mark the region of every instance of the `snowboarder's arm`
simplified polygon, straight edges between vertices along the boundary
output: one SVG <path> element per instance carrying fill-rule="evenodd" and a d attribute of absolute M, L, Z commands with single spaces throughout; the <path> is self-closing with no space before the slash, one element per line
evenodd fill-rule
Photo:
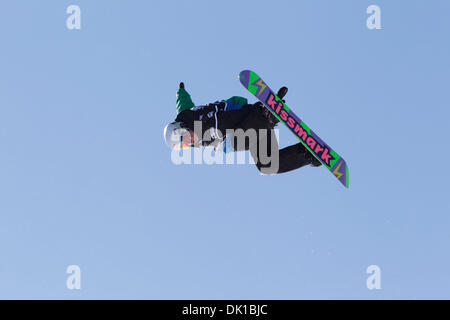
<path fill-rule="evenodd" d="M 183 84 L 182 86 L 180 83 L 180 87 L 177 92 L 176 98 L 176 102 L 177 112 L 180 113 L 181 111 L 190 109 L 194 107 L 194 104 L 189 94 L 185 89 Z"/>

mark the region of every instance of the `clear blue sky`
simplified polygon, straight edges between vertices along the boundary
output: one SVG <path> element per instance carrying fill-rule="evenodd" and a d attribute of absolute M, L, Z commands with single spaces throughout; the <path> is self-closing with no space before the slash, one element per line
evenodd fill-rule
<path fill-rule="evenodd" d="M 0 298 L 38 298 L 211 299 L 394 298 L 450 298 L 450 213 L 447 163 L 450 156 L 448 140 L 450 52 L 449 1 L 351 1 L 103 1 L 17 1 L 2 1 L 0 26 Z M 261 176 L 252 165 L 230 166 L 174 166 L 161 136 L 164 125 L 175 117 L 175 93 L 179 82 L 183 80 L 197 105 L 240 94 L 255 101 L 237 80 L 240 70 L 253 69 L 273 88 L 288 85 L 287 103 L 305 122 L 346 159 L 350 169 L 350 189 L 343 188 L 325 168 L 306 168 L 279 176 Z M 66 288 L 66 267 L 73 264 L 81 266 L 83 289 L 71 291 Z M 366 8 L 375 3 L 382 9 L 382 31 L 366 29 Z M 71 3 L 81 6 L 82 30 L 66 29 L 66 9 Z M 381 266 L 381 291 L 366 289 L 366 268 L 373 264 Z M 284 127 L 280 129 L 280 144 L 285 147 L 296 140 Z"/>

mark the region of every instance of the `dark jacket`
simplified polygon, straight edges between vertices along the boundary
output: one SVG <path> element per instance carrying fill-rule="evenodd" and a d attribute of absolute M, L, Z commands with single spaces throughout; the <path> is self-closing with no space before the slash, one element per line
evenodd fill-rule
<path fill-rule="evenodd" d="M 202 106 L 197 106 L 191 109 L 187 109 L 180 112 L 177 116 L 175 120 L 183 123 L 186 127 L 195 132 L 195 121 L 201 122 L 201 136 L 199 136 L 200 140 L 201 140 L 197 146 L 206 146 L 211 145 L 215 147 L 224 141 L 227 129 L 238 129 L 240 124 L 253 107 L 252 105 L 244 104 L 241 108 L 227 111 L 228 106 L 226 101 L 221 101 Z"/>

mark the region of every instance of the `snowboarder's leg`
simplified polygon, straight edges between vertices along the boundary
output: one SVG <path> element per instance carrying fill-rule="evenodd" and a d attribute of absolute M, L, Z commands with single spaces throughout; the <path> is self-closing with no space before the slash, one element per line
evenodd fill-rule
<path fill-rule="evenodd" d="M 249 150 L 252 157 L 259 171 L 265 174 L 275 174 L 282 173 L 297 169 L 303 166 L 311 164 L 314 165 L 321 164 L 306 149 L 301 143 L 296 144 L 279 150 L 277 138 L 271 122 L 267 118 L 263 111 L 268 109 L 264 107 L 257 104 L 245 106 L 242 110 L 231 111 L 238 112 L 244 118 L 235 127 L 237 129 L 231 139 L 233 149 L 238 151 Z"/>
<path fill-rule="evenodd" d="M 249 150 L 252 157 L 258 169 L 265 174 L 270 174 L 277 173 L 279 168 L 278 153 L 278 143 L 273 128 L 263 113 L 264 107 L 256 104 L 245 106 L 242 111 L 247 110 L 248 112 L 242 120 L 236 125 L 236 129 L 231 139 L 233 149 L 238 151 Z"/>
<path fill-rule="evenodd" d="M 300 143 L 281 149 L 279 152 L 279 156 L 280 162 L 279 169 L 277 173 L 282 173 L 291 171 L 302 167 L 308 165 L 319 166 L 320 162 L 314 158 L 308 150 Z"/>
<path fill-rule="evenodd" d="M 262 153 L 258 146 L 258 159 L 255 153 L 251 153 L 254 159 L 258 170 L 265 174 L 278 174 L 288 172 L 302 167 L 306 165 L 319 166 L 322 164 L 300 143 L 286 147 L 278 151 L 278 145 L 276 141 L 275 133 L 271 130 L 273 132 L 270 139 L 266 140 L 270 143 L 276 143 L 278 155 L 273 155 L 274 151 L 268 145 L 266 150 L 271 150 L 271 154 L 269 154 L 269 158 L 271 158 L 271 163 L 266 164 L 260 163 L 264 156 L 264 150 Z"/>
<path fill-rule="evenodd" d="M 258 107 L 254 106 L 239 126 L 244 132 L 248 132 L 249 129 L 253 129 L 257 137 L 256 141 L 252 141 L 250 133 L 245 136 L 245 144 L 239 142 L 239 137 L 234 136 L 232 141 L 234 145 L 235 150 L 249 150 L 258 170 L 265 174 L 276 174 L 291 171 L 310 164 L 314 166 L 320 165 L 320 163 L 300 142 L 294 145 L 279 150 L 278 142 L 272 125 Z"/>
<path fill-rule="evenodd" d="M 270 128 L 259 129 L 257 136 L 257 143 L 250 147 L 250 152 L 258 170 L 264 174 L 275 174 L 279 173 L 281 161 L 278 143 L 274 129 Z"/>

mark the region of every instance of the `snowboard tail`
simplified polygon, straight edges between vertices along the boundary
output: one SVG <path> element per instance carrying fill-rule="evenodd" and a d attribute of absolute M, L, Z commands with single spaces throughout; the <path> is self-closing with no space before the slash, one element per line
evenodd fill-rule
<path fill-rule="evenodd" d="M 346 187 L 349 188 L 349 172 L 348 167 L 344 159 L 312 131 L 270 88 L 255 72 L 248 70 L 244 70 L 239 75 L 240 82 L 254 95 L 287 127 L 315 157 Z"/>

